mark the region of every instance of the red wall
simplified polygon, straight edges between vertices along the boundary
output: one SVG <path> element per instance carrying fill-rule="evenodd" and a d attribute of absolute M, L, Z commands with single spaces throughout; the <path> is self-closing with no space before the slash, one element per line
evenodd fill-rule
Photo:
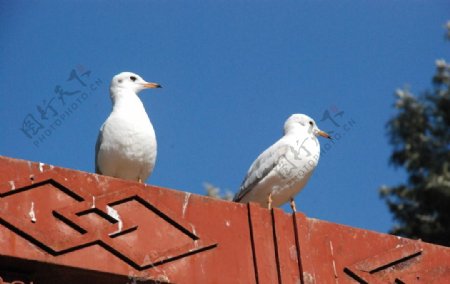
<path fill-rule="evenodd" d="M 425 243 L 308 218 L 301 214 L 291 215 L 277 209 L 271 211 L 254 204 L 248 205 L 222 201 L 183 192 L 15 159 L 0 156 L 0 277 L 9 282 L 16 280 L 25 283 L 84 283 L 88 281 L 94 283 L 450 283 L 450 249 Z"/>

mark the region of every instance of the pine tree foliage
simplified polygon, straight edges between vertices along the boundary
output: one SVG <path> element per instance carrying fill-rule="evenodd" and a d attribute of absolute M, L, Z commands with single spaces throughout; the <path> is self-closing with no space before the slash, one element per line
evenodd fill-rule
<path fill-rule="evenodd" d="M 392 229 L 390 233 L 413 238 L 419 238 L 425 241 L 450 246 L 450 65 L 444 59 L 436 60 L 436 72 L 433 78 L 433 89 L 419 96 L 415 96 L 406 89 L 397 90 L 395 106 L 399 113 L 387 123 L 388 133 L 393 150 L 390 161 L 394 166 L 404 168 L 408 175 L 408 180 L 404 183 L 393 187 L 383 186 L 380 190 L 380 195 L 385 200 L 397 223 Z M 447 25 L 449 30 L 448 36 L 450 39 L 450 21 Z"/>
<path fill-rule="evenodd" d="M 213 184 L 206 182 L 203 185 L 206 191 L 206 196 L 207 196 L 219 199 L 230 201 L 233 199 L 233 194 L 231 191 L 227 190 L 226 189 L 224 194 L 221 193 L 221 189 L 218 187 L 213 185 Z"/>

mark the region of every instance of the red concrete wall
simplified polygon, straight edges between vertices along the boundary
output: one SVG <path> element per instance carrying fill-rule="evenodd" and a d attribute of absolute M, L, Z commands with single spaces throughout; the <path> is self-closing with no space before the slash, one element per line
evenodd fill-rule
<path fill-rule="evenodd" d="M 32 162 L 0 157 L 0 283 L 19 281 L 26 283 L 121 283 L 415 283 L 450 283 L 450 249 L 421 242 L 349 227 L 309 218 L 300 213 L 292 215 L 277 209 L 270 211 L 253 204 L 248 205 L 222 201 L 178 191 L 121 180 Z"/>

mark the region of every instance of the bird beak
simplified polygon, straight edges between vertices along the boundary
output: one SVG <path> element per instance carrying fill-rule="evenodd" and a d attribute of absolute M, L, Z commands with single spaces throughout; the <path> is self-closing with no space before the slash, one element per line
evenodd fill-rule
<path fill-rule="evenodd" d="M 331 136 L 325 132 L 320 130 L 316 133 L 319 135 L 328 139 L 331 139 Z"/>
<path fill-rule="evenodd" d="M 160 84 L 147 82 L 148 83 L 144 83 L 143 86 L 146 88 L 162 88 L 162 86 Z"/>

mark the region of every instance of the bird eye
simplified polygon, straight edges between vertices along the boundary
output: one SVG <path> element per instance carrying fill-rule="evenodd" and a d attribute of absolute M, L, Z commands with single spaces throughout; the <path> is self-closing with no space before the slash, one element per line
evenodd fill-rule
<path fill-rule="evenodd" d="M 309 124 L 312 126 L 315 124 L 311 121 L 309 121 Z"/>
<path fill-rule="evenodd" d="M 133 82 L 137 80 L 138 79 L 134 76 L 130 76 L 130 78 Z"/>

